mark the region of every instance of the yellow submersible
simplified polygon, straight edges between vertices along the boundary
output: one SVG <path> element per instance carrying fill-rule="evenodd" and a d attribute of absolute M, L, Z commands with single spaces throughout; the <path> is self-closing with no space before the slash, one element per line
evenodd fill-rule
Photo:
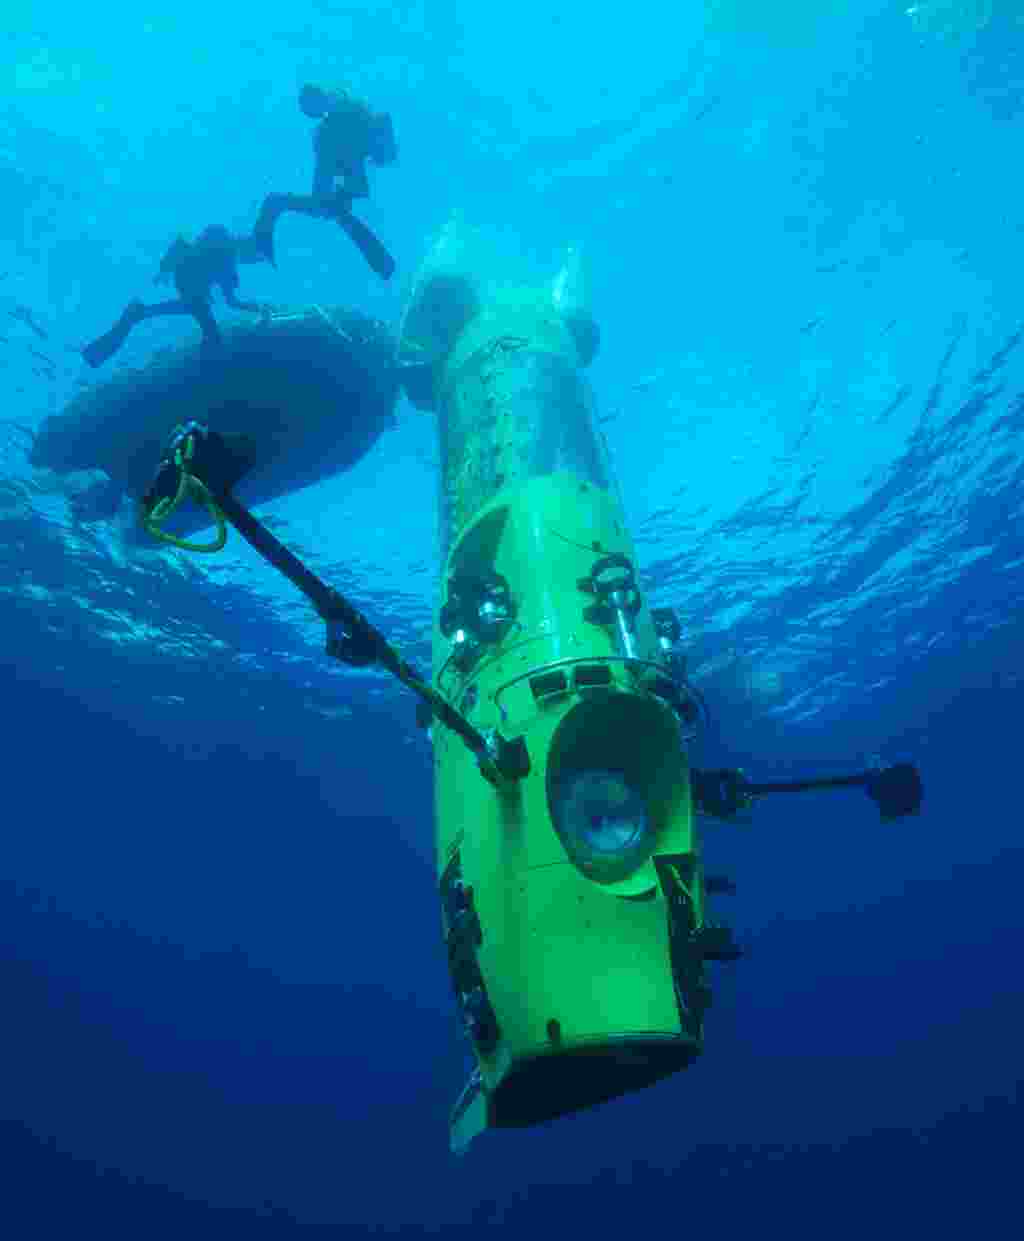
<path fill-rule="evenodd" d="M 422 266 L 405 311 L 398 351 L 411 400 L 437 416 L 441 461 L 442 590 L 433 631 L 433 687 L 484 735 L 523 738 L 530 765 L 522 779 L 496 779 L 449 730 L 434 727 L 436 848 L 443 930 L 453 988 L 477 1065 L 451 1116 L 452 1149 L 462 1150 L 482 1129 L 536 1124 L 650 1084 L 688 1066 L 701 1051 L 703 1015 L 709 998 L 704 964 L 722 947 L 705 919 L 705 890 L 684 740 L 693 705 L 672 666 L 670 614 L 650 610 L 638 585 L 635 552 L 595 420 L 592 392 L 583 372 L 598 351 L 599 331 L 590 311 L 581 256 L 572 249 L 553 283 L 486 287 L 473 274 L 435 256 Z"/>

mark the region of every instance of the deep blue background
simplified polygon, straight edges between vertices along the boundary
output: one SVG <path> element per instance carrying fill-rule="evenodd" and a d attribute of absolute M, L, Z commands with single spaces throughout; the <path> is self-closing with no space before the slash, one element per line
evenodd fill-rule
<path fill-rule="evenodd" d="M 411 763 L 406 787 L 334 785 L 327 737 L 291 736 L 284 692 L 280 726 L 259 728 L 231 707 L 158 737 L 97 713 L 85 699 L 34 683 L 25 668 L 5 667 L 2 690 L 9 721 L 7 834 L 33 871 L 33 835 L 41 816 L 63 819 L 69 854 L 46 858 L 51 883 L 34 887 L 8 879 L 2 889 L 5 1210 L 24 1221 L 22 1236 L 53 1236 L 85 1219 L 108 1235 L 279 1236 L 318 1227 L 425 1234 L 486 1224 L 511 1236 L 569 1217 L 601 1236 L 634 1225 L 708 1227 L 724 1235 L 783 1226 L 794 1236 L 951 1232 L 1012 1211 L 1022 999 L 1019 894 L 1024 877 L 1013 787 L 1020 692 L 981 686 L 972 667 L 938 666 L 899 703 L 878 703 L 889 752 L 917 752 L 928 787 L 922 816 L 884 827 L 857 794 L 822 794 L 761 804 L 755 828 L 715 828 L 708 854 L 737 877 L 734 919 L 751 953 L 720 986 L 704 1059 L 684 1076 L 589 1115 L 524 1134 L 490 1134 L 461 1162 L 446 1154 L 445 1112 L 461 1079 L 428 867 L 401 847 L 397 821 L 427 820 L 428 771 Z M 166 901 L 186 908 L 189 939 L 173 943 L 103 918 L 104 892 L 142 867 L 157 871 Z M 714 751 L 746 762 L 751 773 L 786 770 L 793 747 L 813 757 L 812 736 L 756 738 L 757 751 Z M 388 727 L 369 734 L 361 760 L 378 771 L 395 739 Z M 862 739 L 835 729 L 826 740 L 834 757 Z M 996 672 L 1004 651 L 980 653 Z M 181 756 L 184 745 L 204 750 L 202 761 Z"/>
<path fill-rule="evenodd" d="M 514 12 L 451 0 L 298 0 L 284 9 L 80 7 L 11 0 L 0 76 L 0 687 L 5 719 L 0 872 L 0 1229 L 4 1238 L 286 1237 L 316 1233 L 670 1234 L 914 1237 L 1010 1228 L 1018 1213 L 1024 863 L 1018 792 L 1024 625 L 1024 335 L 1021 330 L 1020 125 L 1024 100 L 1024 39 L 1016 0 L 824 0 L 817 5 L 718 0 L 705 8 L 643 0 L 631 7 L 521 5 Z M 872 755 L 919 762 L 927 793 L 921 816 L 885 826 L 858 792 L 763 800 L 752 824 L 708 828 L 708 865 L 735 878 L 738 896 L 718 902 L 749 954 L 718 977 L 703 1059 L 685 1074 L 638 1095 L 528 1132 L 485 1134 L 461 1162 L 447 1154 L 447 1113 L 467 1074 L 444 969 L 431 857 L 430 753 L 407 694 L 381 679 L 326 668 L 316 618 L 233 543 L 211 564 L 138 548 L 109 523 L 78 521 L 68 498 L 80 483 L 26 465 L 32 429 L 87 381 L 74 347 L 106 327 L 130 296 L 152 296 L 152 271 L 170 237 L 218 221 L 243 229 L 265 192 L 306 185 L 309 129 L 294 107 L 298 81 L 346 79 L 396 115 L 401 164 L 375 174 L 367 216 L 397 253 L 402 279 L 381 287 L 342 238 L 311 219 L 283 223 L 280 270 L 245 269 L 244 294 L 287 304 L 346 301 L 395 324 L 413 272 L 453 210 L 545 280 L 569 240 L 590 254 L 604 346 L 591 375 L 651 603 L 679 608 L 695 673 L 715 716 L 694 760 L 742 765 L 753 779 L 851 772 Z M 436 592 L 436 447 L 431 420 L 402 405 L 397 428 L 350 474 L 274 505 L 275 529 L 423 664 Z M 145 324 L 118 361 L 137 365 L 195 330 L 181 322 Z"/>

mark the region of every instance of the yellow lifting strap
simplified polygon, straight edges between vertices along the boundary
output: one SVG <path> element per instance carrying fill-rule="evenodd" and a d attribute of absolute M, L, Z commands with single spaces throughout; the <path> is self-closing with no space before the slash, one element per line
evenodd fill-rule
<path fill-rule="evenodd" d="M 187 463 L 193 455 L 193 438 L 190 434 L 175 451 L 175 464 L 179 470 L 178 490 L 172 500 L 161 499 L 149 510 L 143 507 L 140 514 L 142 525 L 152 537 L 179 549 L 199 554 L 213 554 L 223 549 L 227 539 L 227 524 L 223 514 L 217 506 L 211 493 L 202 481 L 188 471 Z M 216 526 L 216 535 L 210 543 L 197 543 L 182 539 L 162 529 L 163 524 L 185 501 L 190 496 L 198 505 L 206 510 Z"/>

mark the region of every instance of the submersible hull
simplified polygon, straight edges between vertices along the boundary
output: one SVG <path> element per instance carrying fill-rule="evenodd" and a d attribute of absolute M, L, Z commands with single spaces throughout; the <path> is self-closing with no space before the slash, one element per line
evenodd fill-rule
<path fill-rule="evenodd" d="M 471 277 L 446 272 L 423 277 L 406 312 L 398 355 L 423 360 L 414 388 L 416 404 L 436 413 L 441 454 L 442 591 L 433 638 L 435 687 L 481 731 L 523 738 L 529 758 L 529 774 L 510 783 L 484 780 L 472 754 L 446 730 L 434 728 L 436 855 L 444 936 L 458 1010 L 469 1036 L 477 1067 L 451 1118 L 452 1147 L 459 1151 L 483 1129 L 536 1124 L 645 1086 L 689 1065 L 701 1051 L 706 994 L 702 960 L 689 944 L 703 917 L 704 889 L 685 751 L 654 621 L 635 581 L 635 553 L 593 414 L 593 399 L 582 369 L 597 348 L 598 330 L 583 307 L 566 299 L 564 286 L 476 291 Z"/>

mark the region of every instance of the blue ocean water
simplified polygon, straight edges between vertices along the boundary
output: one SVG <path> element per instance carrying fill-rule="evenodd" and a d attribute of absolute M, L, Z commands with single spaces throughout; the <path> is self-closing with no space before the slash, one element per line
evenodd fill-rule
<path fill-rule="evenodd" d="M 1012 1218 L 1022 1036 L 1023 860 L 1015 791 L 1022 684 L 1024 337 L 1019 153 L 1024 107 L 1024 27 L 1014 0 L 757 4 L 490 7 L 453 0 L 298 2 L 283 10 L 47 6 L 11 0 L 0 106 L 0 508 L 6 811 L 0 840 L 2 1200 L 6 1235 L 20 1239 L 99 1231 L 108 1236 L 521 1235 L 563 1225 L 610 1237 L 626 1227 L 813 1236 L 944 1234 Z M 73 480 L 27 464 L 34 431 L 84 385 L 104 382 L 75 353 L 150 285 L 167 240 L 215 221 L 247 229 L 265 193 L 309 181 L 308 127 L 294 107 L 299 82 L 344 79 L 395 116 L 400 164 L 376 171 L 366 216 L 399 257 L 396 281 L 377 283 L 339 233 L 297 216 L 281 228 L 279 269 L 243 268 L 243 295 L 274 302 L 346 302 L 394 324 L 416 265 L 453 212 L 531 270 L 549 277 L 568 242 L 589 255 L 603 344 L 591 376 L 651 602 L 679 609 L 695 676 L 714 713 L 693 758 L 767 779 L 858 771 L 871 757 L 918 762 L 927 792 L 921 816 L 885 825 L 857 793 L 763 799 L 752 824 L 709 828 L 707 856 L 738 882 L 727 912 L 749 954 L 718 981 L 702 1060 L 657 1088 L 530 1131 L 488 1133 L 458 1162 L 447 1153 L 447 1112 L 466 1075 L 439 935 L 432 849 L 430 750 L 407 693 L 378 673 L 342 671 L 322 658 L 322 629 L 304 602 L 234 538 L 220 557 L 202 561 L 126 539 L 117 522 L 81 519 Z M 397 425 L 353 471 L 269 505 L 277 531 L 422 665 L 437 588 L 437 447 L 430 417 L 403 403 Z M 137 365 L 196 329 L 173 319 L 140 327 L 113 366 Z"/>

